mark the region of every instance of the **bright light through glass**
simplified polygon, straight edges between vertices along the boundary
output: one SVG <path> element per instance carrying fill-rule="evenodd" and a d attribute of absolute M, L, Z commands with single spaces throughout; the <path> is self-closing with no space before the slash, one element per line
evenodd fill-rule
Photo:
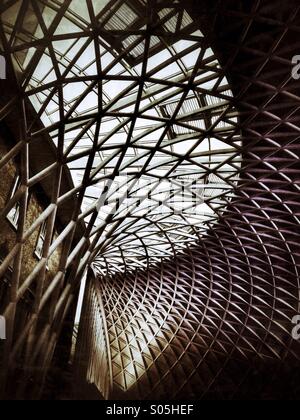
<path fill-rule="evenodd" d="M 91 161 L 82 209 L 83 218 L 88 225 L 94 209 L 99 211 L 90 240 L 95 241 L 95 266 L 103 274 L 108 269 L 112 272 L 128 268 L 145 267 L 147 263 L 159 261 L 200 238 L 218 219 L 233 196 L 233 190 L 238 181 L 238 172 L 241 165 L 240 134 L 237 128 L 238 114 L 232 103 L 233 96 L 228 82 L 212 49 L 206 46 L 203 34 L 188 13 L 176 14 L 173 9 L 162 8 L 156 12 L 160 24 L 154 25 L 150 36 L 146 26 L 150 24 L 129 1 L 120 5 L 106 0 L 92 2 L 92 11 L 83 0 L 73 0 L 53 33 L 51 45 L 37 60 L 38 52 L 34 45 L 34 40 L 43 38 L 45 29 L 33 23 L 32 46 L 15 57 L 21 74 L 34 62 L 34 66 L 30 79 L 23 81 L 27 94 L 56 147 L 64 149 L 66 162 L 71 172 L 74 186 L 81 188 L 88 166 Z M 63 7 L 63 1 L 52 0 L 41 11 L 46 28 L 50 28 L 59 7 Z M 7 25 L 13 26 L 12 16 L 3 14 Z M 145 3 L 140 1 L 141 10 L 146 10 Z"/>

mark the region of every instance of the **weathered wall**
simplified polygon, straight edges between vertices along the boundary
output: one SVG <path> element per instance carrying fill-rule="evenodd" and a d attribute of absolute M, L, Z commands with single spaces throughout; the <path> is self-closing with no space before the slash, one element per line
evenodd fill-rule
<path fill-rule="evenodd" d="M 39 280 L 38 275 L 28 290 L 27 290 L 17 305 L 13 339 L 15 343 L 25 329 L 33 311 L 36 292 Z M 28 230 L 41 214 L 49 203 L 41 186 L 31 188 L 29 194 L 29 201 L 26 216 L 26 221 L 25 230 Z M 35 231 L 26 242 L 23 250 L 22 265 L 20 284 L 30 275 L 39 262 L 39 258 L 35 253 L 36 247 L 40 232 L 40 227 Z M 4 167 L 0 169 L 0 212 L 5 207 L 10 197 L 12 189 L 18 170 L 18 162 L 11 160 Z M 6 217 L 0 217 L 0 258 L 4 259 L 15 246 L 17 238 L 17 230 Z M 12 270 L 10 268 L 0 280 L 0 314 L 3 314 L 10 300 L 10 282 Z M 62 250 L 59 246 L 49 260 L 44 286 L 44 291 L 48 288 L 56 274 L 58 270 Z M 51 311 L 52 305 L 45 305 L 44 309 L 40 311 L 36 326 L 36 340 L 38 340 L 42 332 L 50 321 Z M 28 351 L 28 345 L 29 341 L 27 339 L 27 344 L 20 348 L 19 354 L 16 360 L 16 372 L 20 369 L 27 369 L 24 359 L 26 345 Z M 0 136 L 0 160 L 10 149 L 9 140 L 5 139 L 3 132 Z M 61 229 L 58 220 L 53 240 L 56 239 Z M 50 297 L 49 303 L 55 303 L 59 290 Z M 0 345 L 0 364 L 1 362 L 1 352 L 3 351 L 4 341 Z M 37 358 L 35 369 L 39 369 L 39 361 Z M 14 379 L 11 381 L 17 389 L 17 384 Z M 14 265 L 12 260 L 11 267 Z M 33 346 L 34 349 L 36 341 Z"/>
<path fill-rule="evenodd" d="M 17 172 L 16 163 L 10 161 L 4 168 L 0 169 L 0 209 L 4 208 L 9 198 L 12 186 Z M 39 229 L 37 229 L 28 240 L 24 249 L 24 253 L 22 265 L 22 281 L 30 274 L 37 263 L 38 259 L 34 254 L 39 234 Z M 12 249 L 16 242 L 16 231 L 8 219 L 0 219 L 0 253 L 7 253 Z M 26 223 L 26 230 L 31 226 L 44 210 L 43 206 L 37 198 L 37 195 L 33 189 L 30 194 Z M 48 282 L 50 282 L 57 270 L 59 262 L 59 258 L 61 253 L 61 249 L 57 249 L 50 259 L 48 264 L 49 268 L 47 275 Z M 0 137 L 0 157 L 7 153 L 8 149 L 4 142 L 3 137 Z M 57 232 L 54 237 L 57 237 Z"/>

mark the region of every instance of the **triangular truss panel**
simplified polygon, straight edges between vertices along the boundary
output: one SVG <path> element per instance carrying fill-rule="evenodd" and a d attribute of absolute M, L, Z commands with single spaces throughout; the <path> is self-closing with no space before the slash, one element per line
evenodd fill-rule
<path fill-rule="evenodd" d="M 38 366 L 42 374 L 24 370 L 24 385 L 17 383 L 18 395 L 35 379 L 34 396 L 39 396 L 65 320 L 70 313 L 82 277 L 88 267 L 95 271 L 97 290 L 90 286 L 87 302 L 93 302 L 82 310 L 90 317 L 88 330 L 78 332 L 92 366 L 105 366 L 105 381 L 116 390 L 138 398 L 234 396 L 253 370 L 265 363 L 259 379 L 284 366 L 292 369 L 299 364 L 299 343 L 292 338 L 293 317 L 300 313 L 299 283 L 299 81 L 293 77 L 291 61 L 298 54 L 299 10 L 298 2 L 190 0 L 181 1 L 147 0 L 5 0 L 0 5 L 0 51 L 6 61 L 8 78 L 1 89 L 0 104 L 1 137 L 10 137 L 6 147 L 0 149 L 1 187 L 9 199 L 0 198 L 1 233 L 8 217 L 15 234 L 1 246 L 0 280 L 9 274 L 9 296 L 1 301 L 9 332 L 4 348 L 0 377 L 1 385 L 9 378 L 12 384 L 21 365 Z M 92 336 L 94 327 L 99 333 L 93 347 L 105 351 L 106 360 L 99 362 L 97 351 L 92 355 L 85 344 L 86 333 Z M 30 212 L 28 204 L 35 193 L 45 201 L 37 212 Z M 33 267 L 29 263 L 28 246 L 37 240 L 38 257 Z M 17 325 L 21 303 L 28 309 L 22 324 Z M 89 376 L 101 382 L 101 375 L 92 371 Z M 15 179 L 11 187 L 1 179 Z"/>
<path fill-rule="evenodd" d="M 52 139 L 58 157 L 70 170 L 76 194 L 82 195 L 81 216 L 87 227 L 93 226 L 89 233 L 92 251 L 89 261 L 96 260 L 101 273 L 121 271 L 128 265 L 133 269 L 172 255 L 187 243 L 199 239 L 221 215 L 234 194 L 241 166 L 241 141 L 238 113 L 233 103 L 233 96 L 229 83 L 217 57 L 201 31 L 199 23 L 176 3 L 167 7 L 161 2 L 146 2 L 139 0 L 116 2 L 101 2 L 101 7 L 94 1 L 54 1 L 12 2 L 3 7 L 2 20 L 5 40 L 20 88 L 37 113 L 27 130 L 33 141 L 38 141 L 41 132 Z M 40 119 L 44 128 L 35 128 Z"/>
<path fill-rule="evenodd" d="M 176 250 L 175 258 L 164 258 L 153 266 L 132 271 L 129 264 L 126 273 L 99 276 L 111 349 L 112 370 L 116 396 L 134 399 L 165 399 L 299 398 L 299 341 L 295 336 L 295 320 L 300 311 L 299 188 L 299 81 L 292 77 L 291 58 L 298 54 L 298 35 L 300 20 L 298 4 L 283 5 L 278 2 L 241 2 L 237 5 L 224 1 L 216 14 L 214 30 L 218 39 L 218 51 L 223 51 L 240 117 L 239 124 L 243 136 L 242 149 L 242 164 L 234 197 L 220 217 L 219 223 L 206 232 L 196 246 L 188 245 L 188 249 Z M 121 263 L 114 254 L 116 269 Z M 175 228 L 166 224 L 166 232 Z"/>

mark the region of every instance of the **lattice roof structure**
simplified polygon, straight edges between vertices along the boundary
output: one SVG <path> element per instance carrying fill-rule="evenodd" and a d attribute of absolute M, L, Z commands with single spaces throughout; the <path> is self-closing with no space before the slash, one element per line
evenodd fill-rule
<path fill-rule="evenodd" d="M 171 7 L 160 7 L 155 13 L 151 1 L 147 7 L 144 1 L 102 3 L 68 2 L 29 3 L 27 9 L 20 0 L 1 15 L 18 80 L 37 113 L 36 118 L 42 121 L 44 129 L 30 133 L 34 137 L 42 132 L 49 134 L 56 148 L 56 152 L 70 169 L 75 191 L 84 194 L 81 217 L 87 226 L 92 219 L 93 227 L 90 236 L 94 246 L 93 257 L 97 256 L 97 266 L 100 272 L 113 271 L 122 271 L 126 265 L 134 269 L 173 255 L 175 250 L 184 249 L 186 242 L 196 241 L 219 216 L 230 200 L 238 179 L 241 162 L 241 141 L 238 123 L 238 114 L 232 102 L 233 96 L 228 82 L 214 53 L 194 20 L 176 4 Z"/>
<path fill-rule="evenodd" d="M 233 371 L 246 367 L 245 379 L 254 362 L 273 361 L 279 369 L 285 364 L 299 366 L 299 345 L 290 335 L 292 317 L 300 312 L 299 241 L 299 105 L 298 82 L 292 77 L 291 58 L 298 53 L 299 2 L 239 1 L 147 1 L 139 0 L 117 1 L 68 0 L 12 1 L 1 4 L 1 48 L 14 78 L 14 86 L 1 97 L 0 118 L 9 120 L 16 107 L 24 123 L 22 135 L 7 156 L 1 157 L 0 166 L 19 155 L 26 161 L 33 160 L 44 141 L 51 150 L 51 157 L 43 163 L 22 168 L 21 186 L 1 214 L 6 215 L 19 199 L 23 209 L 18 228 L 18 243 L 0 267 L 0 274 L 17 255 L 14 268 L 17 281 L 20 249 L 30 234 L 47 220 L 47 236 L 42 259 L 19 293 L 45 268 L 49 257 L 58 244 L 65 244 L 58 277 L 63 278 L 67 268 L 72 270 L 64 299 L 76 286 L 87 266 L 93 266 L 100 282 L 111 347 L 114 382 L 118 388 L 135 396 L 205 396 L 222 386 L 228 364 Z M 26 194 L 38 182 L 52 185 L 51 204 L 29 230 L 25 230 Z M 66 226 L 55 242 L 50 242 L 54 220 L 61 215 Z M 236 391 L 240 385 L 233 375 L 225 385 Z M 182 186 L 186 191 L 182 207 Z"/>

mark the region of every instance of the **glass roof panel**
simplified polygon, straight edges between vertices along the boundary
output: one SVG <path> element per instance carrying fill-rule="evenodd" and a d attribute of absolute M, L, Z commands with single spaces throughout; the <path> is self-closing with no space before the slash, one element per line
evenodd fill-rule
<path fill-rule="evenodd" d="M 95 253 L 96 262 L 102 266 L 112 253 L 124 261 L 130 243 L 130 255 L 141 261 L 150 254 L 154 257 L 171 255 L 173 247 L 181 248 L 186 242 L 200 238 L 218 219 L 231 199 L 233 190 L 238 181 L 238 171 L 241 165 L 240 136 L 237 126 L 238 114 L 232 103 L 233 96 L 228 80 L 220 71 L 221 67 L 213 51 L 204 40 L 204 35 L 187 11 L 183 15 L 177 12 L 176 7 L 162 8 L 158 4 L 151 14 L 141 0 L 117 1 L 101 0 L 91 1 L 92 10 L 84 0 L 73 0 L 65 9 L 66 2 L 55 0 L 44 0 L 39 16 L 34 14 L 31 37 L 36 46 L 30 49 L 27 42 L 20 56 L 20 45 L 14 55 L 20 78 L 29 98 L 55 145 L 59 147 L 61 136 L 56 124 L 63 125 L 64 158 L 71 172 L 74 185 L 84 189 L 82 212 L 98 211 L 93 230 L 96 244 L 100 244 Z M 12 30 L 13 24 L 7 12 L 3 17 L 8 33 Z M 44 36 L 46 47 L 36 48 Z M 88 185 L 82 184 L 85 177 L 89 179 Z M 84 219 L 88 225 L 91 214 Z"/>

